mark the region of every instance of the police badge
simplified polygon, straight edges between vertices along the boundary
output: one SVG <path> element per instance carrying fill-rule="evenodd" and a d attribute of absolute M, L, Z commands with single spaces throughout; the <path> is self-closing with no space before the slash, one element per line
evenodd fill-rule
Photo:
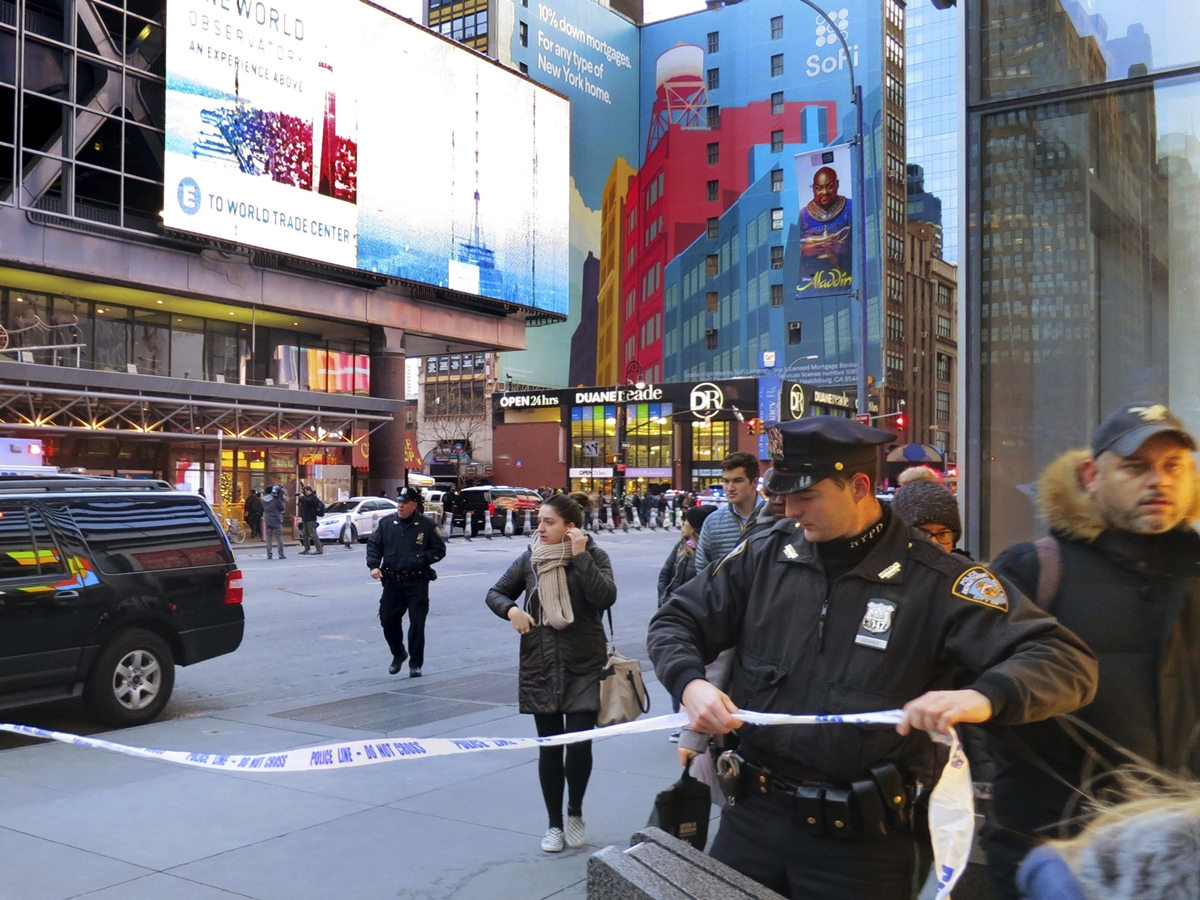
<path fill-rule="evenodd" d="M 865 614 L 855 639 L 855 644 L 885 651 L 888 645 L 894 615 L 898 605 L 894 601 L 883 599 L 872 599 L 868 601 Z"/>

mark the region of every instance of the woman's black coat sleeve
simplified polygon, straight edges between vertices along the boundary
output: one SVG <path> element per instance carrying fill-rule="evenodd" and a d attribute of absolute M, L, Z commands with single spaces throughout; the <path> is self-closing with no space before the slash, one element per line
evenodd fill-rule
<path fill-rule="evenodd" d="M 608 554 L 598 547 L 592 546 L 582 553 L 575 555 L 572 560 L 572 566 L 576 568 L 584 586 L 584 598 L 589 605 L 599 612 L 609 609 L 616 602 L 616 587 L 610 560 Z"/>
<path fill-rule="evenodd" d="M 679 545 L 677 544 L 672 546 L 665 563 L 659 573 L 657 585 L 657 593 L 659 607 L 665 601 L 667 592 L 675 576 L 676 562 L 679 550 Z"/>
<path fill-rule="evenodd" d="M 509 611 L 516 605 L 516 601 L 526 589 L 529 553 L 525 553 L 517 559 L 488 592 L 485 601 L 490 609 L 499 617 L 507 619 Z"/>

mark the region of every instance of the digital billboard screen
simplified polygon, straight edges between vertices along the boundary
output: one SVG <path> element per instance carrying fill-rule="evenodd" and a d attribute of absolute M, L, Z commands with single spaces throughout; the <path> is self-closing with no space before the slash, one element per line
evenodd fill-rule
<path fill-rule="evenodd" d="M 568 101 L 431 32 L 354 0 L 167 0 L 167 110 L 164 223 L 168 229 L 439 286 L 565 315 L 568 310 L 568 247 L 570 122 Z"/>

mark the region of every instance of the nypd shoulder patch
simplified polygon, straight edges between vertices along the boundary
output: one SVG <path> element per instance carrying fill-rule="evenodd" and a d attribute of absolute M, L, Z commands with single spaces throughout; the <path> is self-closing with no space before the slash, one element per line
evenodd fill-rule
<path fill-rule="evenodd" d="M 1008 611 L 1009 601 L 1005 590 L 998 578 L 983 567 L 976 566 L 968 569 L 959 576 L 952 588 L 952 593 L 957 597 L 985 605 L 1001 611 Z"/>

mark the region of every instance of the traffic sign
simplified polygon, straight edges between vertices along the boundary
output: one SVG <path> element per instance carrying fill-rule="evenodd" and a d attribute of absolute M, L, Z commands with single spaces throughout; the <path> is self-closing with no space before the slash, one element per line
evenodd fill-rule
<path fill-rule="evenodd" d="M 584 457 L 596 457 L 600 456 L 600 446 L 598 441 L 592 440 L 583 442 Z"/>
<path fill-rule="evenodd" d="M 856 419 L 860 424 L 869 425 L 870 423 L 870 415 L 867 413 L 861 413 L 856 415 Z"/>

